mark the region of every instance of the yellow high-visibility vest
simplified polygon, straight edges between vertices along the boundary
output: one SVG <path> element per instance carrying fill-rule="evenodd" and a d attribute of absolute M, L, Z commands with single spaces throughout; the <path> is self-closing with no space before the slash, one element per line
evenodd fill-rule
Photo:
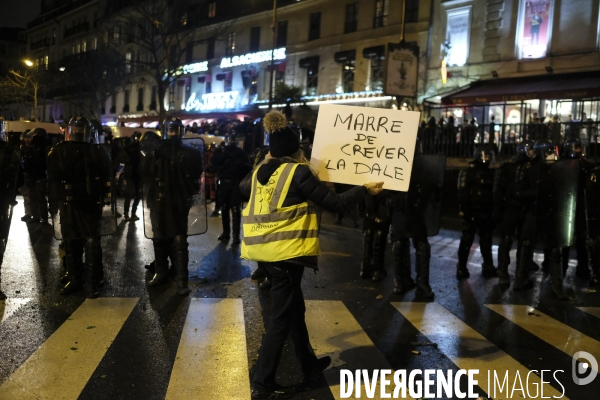
<path fill-rule="evenodd" d="M 241 257 L 249 260 L 269 262 L 281 261 L 303 256 L 320 256 L 320 249 L 318 235 L 318 221 L 314 206 L 310 201 L 287 207 L 282 207 L 292 182 L 294 173 L 299 164 L 293 163 L 284 163 L 273 173 L 266 185 L 261 185 L 257 178 L 257 169 L 253 174 L 250 201 L 242 213 L 243 230 L 244 236 L 242 242 Z"/>

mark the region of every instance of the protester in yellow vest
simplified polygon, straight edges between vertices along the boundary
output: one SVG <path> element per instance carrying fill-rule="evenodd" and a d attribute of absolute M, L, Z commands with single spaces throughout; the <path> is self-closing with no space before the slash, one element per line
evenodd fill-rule
<path fill-rule="evenodd" d="M 262 344 L 253 381 L 252 399 L 289 399 L 289 391 L 275 383 L 276 372 L 284 343 L 290 335 L 307 384 L 314 379 L 332 362 L 329 356 L 317 360 L 311 347 L 305 321 L 305 307 L 301 285 L 304 267 L 317 269 L 317 258 L 320 254 L 317 216 L 315 210 L 315 204 L 335 213 L 342 212 L 360 202 L 368 192 L 375 195 L 382 191 L 383 183 L 371 183 L 354 187 L 343 194 L 337 194 L 315 176 L 300 147 L 299 136 L 293 127 L 288 125 L 286 117 L 280 111 L 271 111 L 264 119 L 265 130 L 270 134 L 270 151 L 265 160 L 252 171 L 240 185 L 241 194 L 250 200 L 242 215 L 243 227 L 242 258 L 261 262 L 272 276 L 271 300 L 272 304 L 271 317 Z"/>

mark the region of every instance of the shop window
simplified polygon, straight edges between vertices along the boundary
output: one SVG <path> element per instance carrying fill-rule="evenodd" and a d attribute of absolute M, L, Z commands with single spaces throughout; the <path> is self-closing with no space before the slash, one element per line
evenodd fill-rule
<path fill-rule="evenodd" d="M 138 94 L 137 111 L 143 111 L 144 109 L 144 88 L 138 88 Z"/>
<path fill-rule="evenodd" d="M 157 86 L 152 86 L 151 91 L 151 102 L 149 108 L 151 110 L 156 110 L 157 106 Z"/>
<path fill-rule="evenodd" d="M 130 99 L 130 94 L 129 90 L 125 90 L 124 93 L 124 100 L 123 113 L 129 113 L 130 111 L 129 101 Z"/>
<path fill-rule="evenodd" d="M 286 72 L 287 71 L 283 70 L 284 71 L 277 69 L 275 73 L 275 77 L 274 77 L 276 85 L 285 83 L 285 76 Z"/>
<path fill-rule="evenodd" d="M 116 114 L 116 103 L 117 101 L 116 96 L 117 98 L 116 93 L 113 93 L 111 96 L 111 101 L 110 114 Z"/>
<path fill-rule="evenodd" d="M 307 95 L 313 96 L 317 95 L 318 83 L 318 64 L 316 65 L 312 65 L 307 68 L 307 80 L 306 89 Z"/>
<path fill-rule="evenodd" d="M 342 89 L 344 93 L 350 93 L 354 91 L 354 87 L 355 65 L 354 60 L 350 61 L 350 60 L 343 63 L 342 68 Z"/>
<path fill-rule="evenodd" d="M 132 71 L 132 56 L 133 52 L 132 50 L 128 50 L 126 53 L 125 58 L 125 67 L 126 73 L 131 73 Z"/>
<path fill-rule="evenodd" d="M 228 34 L 227 39 L 226 50 L 225 55 L 227 56 L 231 56 L 234 54 L 235 48 L 235 32 L 233 32 Z"/>
<path fill-rule="evenodd" d="M 469 52 L 470 30 L 470 22 L 471 6 L 448 10 L 447 11 L 446 41 L 442 46 L 442 57 L 445 59 L 448 66 L 462 66 L 466 64 Z"/>
<path fill-rule="evenodd" d="M 375 91 L 379 91 L 383 90 L 384 66 L 383 60 L 379 57 L 375 57 L 370 59 L 370 90 Z"/>
<path fill-rule="evenodd" d="M 251 83 L 249 89 L 249 95 L 250 103 L 254 103 L 257 97 L 258 93 L 258 79 L 257 75 L 253 75 L 251 78 Z"/>
<path fill-rule="evenodd" d="M 251 29 L 250 42 L 249 51 L 252 52 L 258 52 L 260 47 L 260 34 L 261 28 L 259 27 L 252 27 Z"/>
<path fill-rule="evenodd" d="M 121 27 L 119 26 L 115 26 L 113 29 L 113 45 L 116 46 L 120 46 L 121 42 Z"/>
<path fill-rule="evenodd" d="M 375 13 L 373 27 L 376 28 L 387 26 L 388 20 L 388 16 L 389 0 L 375 0 Z"/>
<path fill-rule="evenodd" d="M 520 0 L 516 42 L 518 53 L 520 59 L 537 58 L 547 57 L 549 41 L 552 30 L 552 21 L 554 0 L 538 0 L 534 1 L 526 0 Z"/>
<path fill-rule="evenodd" d="M 205 93 L 208 94 L 212 93 L 212 82 L 210 81 L 206 81 L 205 88 Z"/>
<path fill-rule="evenodd" d="M 345 24 L 344 33 L 351 33 L 357 31 L 358 21 L 358 3 L 352 3 L 346 5 L 346 9 Z"/>
<path fill-rule="evenodd" d="M 228 73 L 223 82 L 224 82 L 224 92 L 228 92 L 232 91 L 232 77 Z"/>
<path fill-rule="evenodd" d="M 288 21 L 279 21 L 278 24 L 277 36 L 276 43 L 276 47 L 279 48 L 286 47 L 287 45 L 287 37 L 288 25 Z"/>
<path fill-rule="evenodd" d="M 319 39 L 320 37 L 321 19 L 321 12 L 316 12 L 318 13 L 311 13 L 310 15 L 309 28 L 309 36 L 308 40 L 310 41 Z"/>

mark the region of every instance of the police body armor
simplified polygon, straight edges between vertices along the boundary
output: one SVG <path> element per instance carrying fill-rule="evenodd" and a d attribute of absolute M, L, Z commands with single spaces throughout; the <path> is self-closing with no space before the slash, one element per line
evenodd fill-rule
<path fill-rule="evenodd" d="M 0 140 L 0 267 L 2 257 L 5 250 L 8 237 L 16 194 L 18 176 L 21 163 L 21 153 L 7 143 Z"/>
<path fill-rule="evenodd" d="M 476 163 L 469 168 L 461 171 L 459 175 L 459 184 L 458 191 L 460 208 L 466 218 L 473 217 L 488 217 L 492 216 L 493 210 L 493 191 L 494 177 L 495 173 L 493 169 L 480 165 Z"/>
<path fill-rule="evenodd" d="M 194 236 L 207 232 L 207 221 L 206 202 L 203 177 L 204 167 L 204 142 L 200 137 L 191 139 L 172 139 L 144 141 L 140 142 L 141 156 L 140 166 L 143 191 L 143 197 L 144 230 L 146 238 L 153 239 L 173 238 L 180 235 Z"/>
<path fill-rule="evenodd" d="M 573 245 L 579 174 L 579 160 L 569 159 L 562 159 L 549 164 L 539 162 L 533 172 L 537 175 L 537 187 L 536 200 L 534 208 L 535 214 L 535 221 L 536 245 L 537 249 L 566 247 Z"/>
<path fill-rule="evenodd" d="M 398 192 L 391 196 L 390 205 L 393 209 L 392 222 L 392 234 L 393 240 L 405 238 L 425 237 L 431 237 L 439 234 L 441 213 L 442 196 L 446 163 L 446 156 L 442 155 L 417 154 L 414 159 L 409 189 L 406 193 Z"/>
<path fill-rule="evenodd" d="M 59 240 L 68 239 L 81 239 L 115 234 L 117 229 L 116 214 L 116 201 L 114 190 L 111 157 L 106 147 L 102 145 L 77 142 L 61 142 L 50 149 L 48 153 L 48 174 L 49 196 L 55 238 Z"/>

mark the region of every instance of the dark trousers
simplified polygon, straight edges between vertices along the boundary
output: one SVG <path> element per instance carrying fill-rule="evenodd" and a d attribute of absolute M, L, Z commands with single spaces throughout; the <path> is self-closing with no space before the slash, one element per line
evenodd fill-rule
<path fill-rule="evenodd" d="M 124 205 L 124 210 L 125 214 L 129 214 L 130 204 L 133 197 L 133 204 L 131 210 L 131 215 L 135 215 L 140 201 L 142 189 L 141 188 L 141 184 L 130 181 L 127 184 L 127 188 L 125 196 Z"/>
<path fill-rule="evenodd" d="M 475 238 L 475 234 L 478 233 L 480 241 L 480 250 L 483 260 L 483 264 L 486 265 L 493 266 L 492 249 L 492 235 L 494 228 L 494 220 L 490 217 L 481 216 L 472 220 L 465 220 L 463 223 L 463 229 L 458 251 L 458 263 L 460 267 L 465 268 L 467 264 L 470 250 Z"/>
<path fill-rule="evenodd" d="M 261 346 L 257 363 L 257 367 L 253 382 L 256 389 L 269 390 L 275 386 L 275 380 L 277 369 L 281 356 L 283 347 L 289 335 L 294 345 L 296 356 L 304 373 L 309 373 L 314 366 L 317 359 L 311 347 L 305 320 L 305 307 L 301 284 L 304 267 L 283 261 L 270 263 L 260 263 L 271 275 L 273 281 L 271 291 L 271 316 Z"/>
<path fill-rule="evenodd" d="M 40 180 L 30 181 L 27 185 L 30 191 L 29 193 L 31 214 L 34 218 L 40 220 L 40 219 L 47 220 L 48 218 L 48 207 L 46 197 L 46 192 L 47 188 L 46 179 L 38 179 Z"/>

